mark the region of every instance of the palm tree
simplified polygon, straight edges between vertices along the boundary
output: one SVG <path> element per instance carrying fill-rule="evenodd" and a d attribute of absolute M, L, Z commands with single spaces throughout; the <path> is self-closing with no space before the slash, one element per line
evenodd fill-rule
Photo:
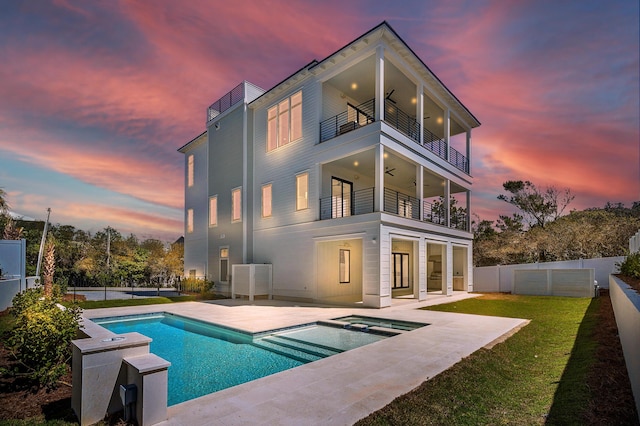
<path fill-rule="evenodd" d="M 9 205 L 7 201 L 6 200 L 6 191 L 2 188 L 0 188 L 0 215 L 3 215 L 7 213 L 9 209 Z"/>

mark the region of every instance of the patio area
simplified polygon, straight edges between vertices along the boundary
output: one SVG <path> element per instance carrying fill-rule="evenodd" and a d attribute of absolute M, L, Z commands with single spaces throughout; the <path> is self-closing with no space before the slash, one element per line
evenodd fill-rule
<path fill-rule="evenodd" d="M 475 296 L 467 293 L 460 293 L 450 297 L 433 295 L 426 301 L 402 300 L 386 310 L 306 304 L 272 300 L 221 300 L 202 303 L 198 302 L 90 310 L 84 313 L 87 318 L 165 311 L 252 332 L 256 332 L 350 315 L 359 315 L 427 323 L 431 325 L 292 369 L 169 407 L 167 425 L 193 425 L 216 424 L 224 425 L 255 424 L 286 425 L 313 424 L 348 425 L 387 405 L 395 398 L 409 391 L 448 368 L 470 354 L 526 324 L 526 320 L 416 310 L 427 305 L 452 302 Z"/>

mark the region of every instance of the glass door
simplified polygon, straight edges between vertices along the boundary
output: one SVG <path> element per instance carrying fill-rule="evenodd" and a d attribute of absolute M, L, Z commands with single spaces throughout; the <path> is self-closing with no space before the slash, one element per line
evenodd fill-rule
<path fill-rule="evenodd" d="M 332 218 L 336 218 L 348 216 L 353 214 L 352 196 L 353 192 L 353 183 L 336 177 L 332 177 Z"/>
<path fill-rule="evenodd" d="M 409 288 L 409 253 L 392 253 L 393 281 L 393 289 L 405 289 Z"/>

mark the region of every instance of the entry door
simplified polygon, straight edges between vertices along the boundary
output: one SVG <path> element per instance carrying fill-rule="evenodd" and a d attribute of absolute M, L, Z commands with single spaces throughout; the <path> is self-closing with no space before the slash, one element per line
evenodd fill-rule
<path fill-rule="evenodd" d="M 353 187 L 353 183 L 336 177 L 332 177 L 332 218 L 337 218 L 353 215 L 353 205 L 352 201 Z"/>
<path fill-rule="evenodd" d="M 410 275 L 409 264 L 409 253 L 392 253 L 393 271 L 393 289 L 409 288 L 409 279 Z"/>

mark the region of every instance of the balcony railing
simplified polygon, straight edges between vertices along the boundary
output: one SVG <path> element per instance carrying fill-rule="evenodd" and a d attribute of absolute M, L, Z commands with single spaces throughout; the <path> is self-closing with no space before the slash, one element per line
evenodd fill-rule
<path fill-rule="evenodd" d="M 244 83 L 245 82 L 241 83 L 219 99 L 210 106 L 207 111 L 207 122 L 213 119 L 244 99 Z"/>
<path fill-rule="evenodd" d="M 446 217 L 444 213 L 444 209 L 437 207 L 434 208 L 434 204 L 427 201 L 423 201 L 423 209 L 422 220 L 436 224 L 446 226 Z"/>
<path fill-rule="evenodd" d="M 447 226 L 444 205 L 431 203 L 423 200 L 421 212 L 419 199 L 389 188 L 384 188 L 383 212 L 389 213 L 403 217 L 432 223 L 443 226 Z M 320 199 L 320 219 L 325 220 L 365 214 L 374 212 L 375 187 L 355 191 L 344 196 L 328 196 Z M 466 211 L 451 212 L 450 227 L 468 231 L 468 223 Z"/>
<path fill-rule="evenodd" d="M 448 147 L 448 157 L 447 154 L 447 145 L 444 139 L 439 138 L 427 129 L 423 127 L 423 140 L 420 144 L 420 127 L 418 122 L 398 107 L 390 100 L 386 98 L 384 121 L 441 158 L 446 160 L 460 170 L 469 173 L 469 163 L 468 158 L 452 147 Z M 375 121 L 375 98 L 356 106 L 349 104 L 347 110 L 320 123 L 320 142 L 326 141 Z"/>
<path fill-rule="evenodd" d="M 385 187 L 384 192 L 384 212 L 395 214 L 400 216 L 420 220 L 420 211 L 419 200 L 416 198 Z"/>
<path fill-rule="evenodd" d="M 367 188 L 361 190 L 355 191 L 346 196 L 333 196 L 325 197 L 320 199 L 320 219 L 322 220 L 370 213 L 374 211 L 374 188 Z"/>
<path fill-rule="evenodd" d="M 390 99 L 385 99 L 385 108 L 384 121 L 417 142 L 419 141 L 419 125 L 417 121 L 399 108 Z"/>
<path fill-rule="evenodd" d="M 320 123 L 320 143 L 335 137 L 371 123 L 375 122 L 375 99 L 373 99 L 356 106 L 348 103 L 347 110 Z"/>
<path fill-rule="evenodd" d="M 469 163 L 467 157 L 462 154 L 452 147 L 449 147 L 449 157 L 448 161 L 458 169 L 467 173 L 469 172 Z"/>

